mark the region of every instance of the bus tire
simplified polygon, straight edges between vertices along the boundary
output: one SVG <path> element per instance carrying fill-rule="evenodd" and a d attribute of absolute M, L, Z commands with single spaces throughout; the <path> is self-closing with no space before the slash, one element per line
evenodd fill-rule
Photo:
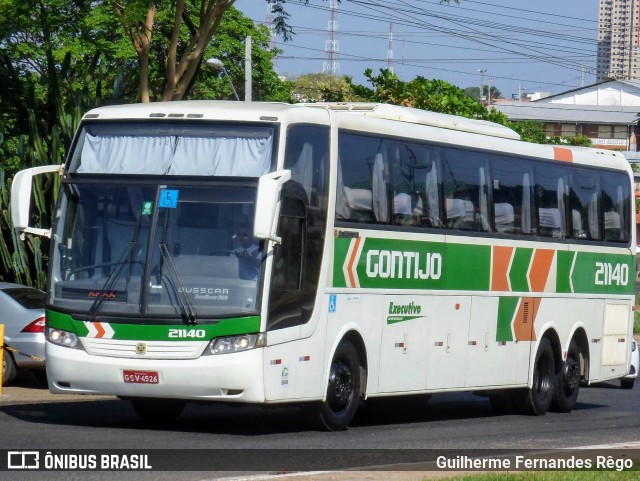
<path fill-rule="evenodd" d="M 131 399 L 131 405 L 138 416 L 146 421 L 155 422 L 166 422 L 175 420 L 184 410 L 186 403 L 180 400 L 168 399 L 140 398 Z"/>
<path fill-rule="evenodd" d="M 567 353 L 567 359 L 562 364 L 560 370 L 556 375 L 556 381 L 552 406 L 552 410 L 567 413 L 572 411 L 576 405 L 581 382 L 580 367 L 580 352 L 576 342 L 571 340 Z"/>
<path fill-rule="evenodd" d="M 620 384 L 622 389 L 633 389 L 634 385 L 635 379 L 620 379 Z"/>
<path fill-rule="evenodd" d="M 545 414 L 548 410 L 554 397 L 555 377 L 555 367 L 553 350 L 549 341 L 547 338 L 543 338 L 540 342 L 536 353 L 533 374 L 532 387 L 512 393 L 516 407 L 523 413 L 538 416 Z"/>
<path fill-rule="evenodd" d="M 7 386 L 11 384 L 14 380 L 17 374 L 17 368 L 12 356 L 6 348 L 6 347 L 1 351 L 3 352 L 2 365 L 2 385 Z"/>
<path fill-rule="evenodd" d="M 303 406 L 303 410 L 307 419 L 311 424 L 328 431 L 338 431 L 347 429 L 355 414 L 358 407 L 361 393 L 360 382 L 360 365 L 357 352 L 350 342 L 343 340 L 339 344 L 335 352 L 331 363 L 325 401 L 318 403 L 314 403 Z"/>

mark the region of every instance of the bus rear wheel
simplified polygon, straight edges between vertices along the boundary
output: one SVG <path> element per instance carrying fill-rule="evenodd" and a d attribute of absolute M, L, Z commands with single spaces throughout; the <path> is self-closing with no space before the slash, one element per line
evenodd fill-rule
<path fill-rule="evenodd" d="M 539 344 L 535 359 L 533 374 L 532 387 L 530 388 L 513 393 L 513 399 L 518 409 L 525 414 L 538 415 L 544 415 L 548 410 L 552 403 L 556 381 L 555 376 L 555 366 L 553 350 L 549 341 L 547 338 L 543 338 Z"/>
<path fill-rule="evenodd" d="M 572 411 L 576 405 L 581 381 L 580 370 L 580 352 L 576 342 L 572 339 L 567 352 L 567 359 L 562 364 L 560 371 L 556 376 L 556 382 L 552 407 L 554 410 L 567 413 Z"/>
<path fill-rule="evenodd" d="M 352 344 L 347 341 L 341 341 L 336 349 L 331 363 L 326 394 L 326 398 L 323 402 L 303 405 L 303 411 L 307 419 L 311 424 L 324 430 L 333 431 L 338 431 L 347 429 L 354 416 L 358 406 L 361 392 L 360 385 L 360 365 L 358 355 Z"/>
<path fill-rule="evenodd" d="M 184 401 L 169 399 L 136 398 L 131 400 L 131 405 L 138 416 L 147 421 L 160 423 L 175 420 L 183 411 L 186 404 Z"/>

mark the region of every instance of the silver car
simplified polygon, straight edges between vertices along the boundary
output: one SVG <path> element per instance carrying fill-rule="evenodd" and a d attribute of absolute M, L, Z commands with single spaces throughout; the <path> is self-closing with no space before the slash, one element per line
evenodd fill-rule
<path fill-rule="evenodd" d="M 44 330 L 45 326 L 45 294 L 42 290 L 18 284 L 0 282 L 0 324 L 4 324 L 4 340 L 2 380 L 2 385 L 9 385 L 15 378 L 19 369 L 31 369 L 41 381 L 46 379 L 44 358 L 45 352 Z"/>

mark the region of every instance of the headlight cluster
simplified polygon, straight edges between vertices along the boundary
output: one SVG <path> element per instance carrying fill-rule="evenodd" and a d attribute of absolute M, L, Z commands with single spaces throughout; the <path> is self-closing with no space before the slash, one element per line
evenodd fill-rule
<path fill-rule="evenodd" d="M 215 355 L 220 354 L 235 353 L 265 346 L 266 342 L 264 334 L 246 334 L 248 335 L 243 335 L 224 337 L 213 339 L 204 354 L 211 354 Z"/>
<path fill-rule="evenodd" d="M 637 348 L 637 344 L 635 340 L 632 340 L 632 352 L 634 352 Z"/>
<path fill-rule="evenodd" d="M 63 330 L 46 327 L 45 332 L 46 339 L 53 344 L 65 347 L 82 349 L 83 348 L 81 344 L 77 335 L 73 333 Z"/>

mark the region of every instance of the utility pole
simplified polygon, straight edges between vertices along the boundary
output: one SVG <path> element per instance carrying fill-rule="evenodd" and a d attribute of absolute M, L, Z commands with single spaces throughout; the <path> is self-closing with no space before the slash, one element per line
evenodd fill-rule
<path fill-rule="evenodd" d="M 478 71 L 480 75 L 480 86 L 479 99 L 482 104 L 483 101 L 483 92 L 484 78 L 484 74 L 487 72 L 486 69 L 478 69 Z"/>
<path fill-rule="evenodd" d="M 251 36 L 247 36 L 245 40 L 245 102 L 252 102 L 252 40 Z"/>

